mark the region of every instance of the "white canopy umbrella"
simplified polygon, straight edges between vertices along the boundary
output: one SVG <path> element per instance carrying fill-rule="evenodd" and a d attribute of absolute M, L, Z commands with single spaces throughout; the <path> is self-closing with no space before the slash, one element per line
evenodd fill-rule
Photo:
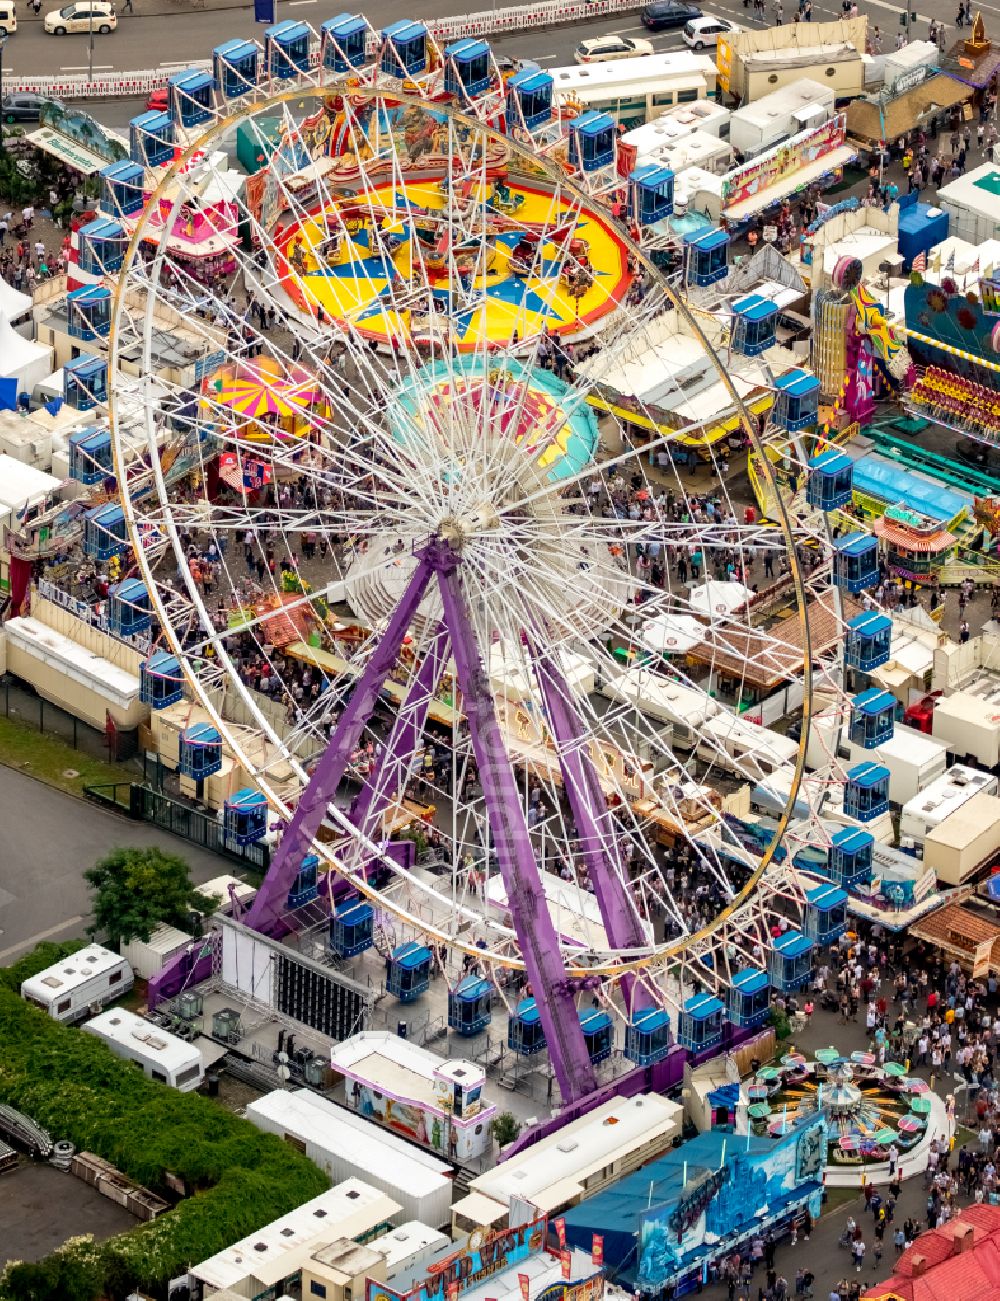
<path fill-rule="evenodd" d="M 647 649 L 656 653 L 671 654 L 684 653 L 703 641 L 705 634 L 705 626 L 697 619 L 690 615 L 667 612 L 652 620 L 642 628 L 640 639 L 642 645 Z"/>
<path fill-rule="evenodd" d="M 750 589 L 741 582 L 709 580 L 691 590 L 689 597 L 689 604 L 694 611 L 710 616 L 727 616 L 747 603 L 752 594 Z"/>

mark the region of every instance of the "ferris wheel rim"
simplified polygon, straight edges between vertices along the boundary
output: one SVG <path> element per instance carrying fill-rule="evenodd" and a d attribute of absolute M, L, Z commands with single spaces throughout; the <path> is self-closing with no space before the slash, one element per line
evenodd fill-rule
<path fill-rule="evenodd" d="M 805 766 L 811 712 L 812 662 L 806 593 L 787 504 L 778 491 L 775 473 L 738 389 L 689 308 L 620 223 L 606 217 L 631 256 L 684 319 L 721 378 L 779 507 L 777 514 L 803 632 L 803 722 L 789 795 L 770 841 L 748 879 L 726 906 L 704 927 L 637 953 L 608 949 L 597 962 L 583 966 L 573 965 L 571 949 L 562 953 L 569 975 L 614 978 L 668 964 L 711 942 L 752 901 L 769 870 L 794 809 Z M 332 79 L 321 86 L 297 87 L 257 101 L 223 117 L 197 136 L 171 163 L 150 196 L 132 234 L 114 292 L 108 357 L 116 374 L 127 279 L 161 199 L 165 197 L 175 206 L 183 201 L 175 184 L 196 154 L 207 153 L 213 141 L 246 119 L 255 118 L 280 104 L 321 102 L 338 93 L 427 109 L 427 101 L 413 93 L 348 85 L 347 79 Z M 189 688 L 268 801 L 269 809 L 287 822 L 292 811 L 265 772 L 249 757 L 233 727 L 216 709 L 201 678 L 194 672 L 162 598 L 161 584 L 144 552 L 133 502 L 127 492 L 121 496 L 129 538 L 164 637 L 177 658 Z M 384 890 L 374 888 L 356 872 L 346 871 L 331 847 L 314 840 L 313 849 L 333 871 L 350 880 L 359 893 L 419 932 L 501 969 L 524 970 L 522 957 L 483 950 L 408 910 Z M 234 668 L 197 592 L 190 592 L 209 642 L 213 643 L 227 681 L 235 687 L 258 727 L 288 763 L 305 790 L 309 778 L 304 766 L 263 716 Z M 517 139 L 509 139 L 478 118 L 437 102 L 433 111 L 471 129 L 502 140 L 513 153 L 553 179 L 580 204 L 590 205 L 592 196 Z M 118 399 L 114 384 L 109 384 L 108 411 L 114 467 L 119 483 L 125 483 L 123 451 L 116 409 Z M 176 533 L 161 465 L 154 455 L 151 469 L 169 533 Z M 151 273 L 144 308 L 144 344 L 147 349 L 156 294 Z M 332 806 L 329 812 L 355 842 L 360 830 L 349 823 L 343 811 Z M 151 266 L 157 277 L 167 256 L 166 239 L 159 240 Z M 153 409 L 146 401 L 143 412 L 147 441 L 152 438 Z M 424 882 L 413 882 L 427 895 L 456 906 Z M 380 859 L 384 852 L 368 837 L 362 838 L 366 849 Z M 492 931 L 516 939 L 512 930 L 491 922 Z"/>

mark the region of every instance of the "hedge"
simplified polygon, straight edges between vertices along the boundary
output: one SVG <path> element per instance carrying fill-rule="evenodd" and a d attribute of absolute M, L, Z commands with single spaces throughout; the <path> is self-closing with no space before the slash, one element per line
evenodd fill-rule
<path fill-rule="evenodd" d="M 20 981 L 66 954 L 63 946 L 48 945 L 0 974 L 0 1100 L 21 1110 L 52 1133 L 108 1160 L 139 1183 L 170 1197 L 163 1174 L 169 1172 L 185 1181 L 190 1195 L 158 1219 L 105 1242 L 71 1241 L 38 1265 L 10 1264 L 0 1278 L 0 1297 L 15 1301 L 90 1301 L 99 1295 L 124 1296 L 132 1286 L 156 1287 L 330 1187 L 320 1168 L 276 1137 L 265 1134 L 212 1099 L 176 1091 L 149 1080 L 129 1064 L 115 1057 L 100 1040 L 54 1021 L 17 995 Z"/>

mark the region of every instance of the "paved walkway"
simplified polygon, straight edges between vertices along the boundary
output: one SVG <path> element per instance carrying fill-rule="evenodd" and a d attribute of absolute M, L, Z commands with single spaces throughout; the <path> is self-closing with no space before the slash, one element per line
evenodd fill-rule
<path fill-rule="evenodd" d="M 118 846 L 156 846 L 184 857 L 191 864 L 193 880 L 201 882 L 234 870 L 232 862 L 149 825 L 133 822 L 62 793 L 11 769 L 0 769 L 0 964 L 7 964 L 44 938 L 58 941 L 83 935 L 91 905 L 82 873 L 104 854 Z"/>

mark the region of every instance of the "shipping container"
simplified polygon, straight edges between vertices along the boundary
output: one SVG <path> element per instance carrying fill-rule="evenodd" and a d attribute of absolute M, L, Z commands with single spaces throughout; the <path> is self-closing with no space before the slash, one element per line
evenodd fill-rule
<path fill-rule="evenodd" d="M 450 1165 L 372 1122 L 305 1089 L 293 1091 L 277 1090 L 247 1105 L 245 1117 L 261 1129 L 293 1142 L 336 1183 L 356 1176 L 401 1204 L 405 1218 L 418 1220 L 435 1228 L 450 1223 L 454 1173 Z"/>
<path fill-rule="evenodd" d="M 936 701 L 932 717 L 932 735 L 947 744 L 949 751 L 959 757 L 970 755 L 985 768 L 995 768 L 1000 762 L 1000 711 L 979 697 L 965 692 L 956 692 Z"/>
<path fill-rule="evenodd" d="M 136 976 L 145 980 L 158 973 L 172 956 L 190 943 L 193 937 L 171 926 L 160 926 L 153 931 L 148 941 L 137 938 L 120 945 L 121 955 L 128 960 Z"/>
<path fill-rule="evenodd" d="M 933 869 L 940 884 L 950 886 L 963 885 L 979 872 L 984 872 L 1000 855 L 1000 799 L 992 794 L 978 793 L 927 833 L 924 843 L 924 865 Z"/>

